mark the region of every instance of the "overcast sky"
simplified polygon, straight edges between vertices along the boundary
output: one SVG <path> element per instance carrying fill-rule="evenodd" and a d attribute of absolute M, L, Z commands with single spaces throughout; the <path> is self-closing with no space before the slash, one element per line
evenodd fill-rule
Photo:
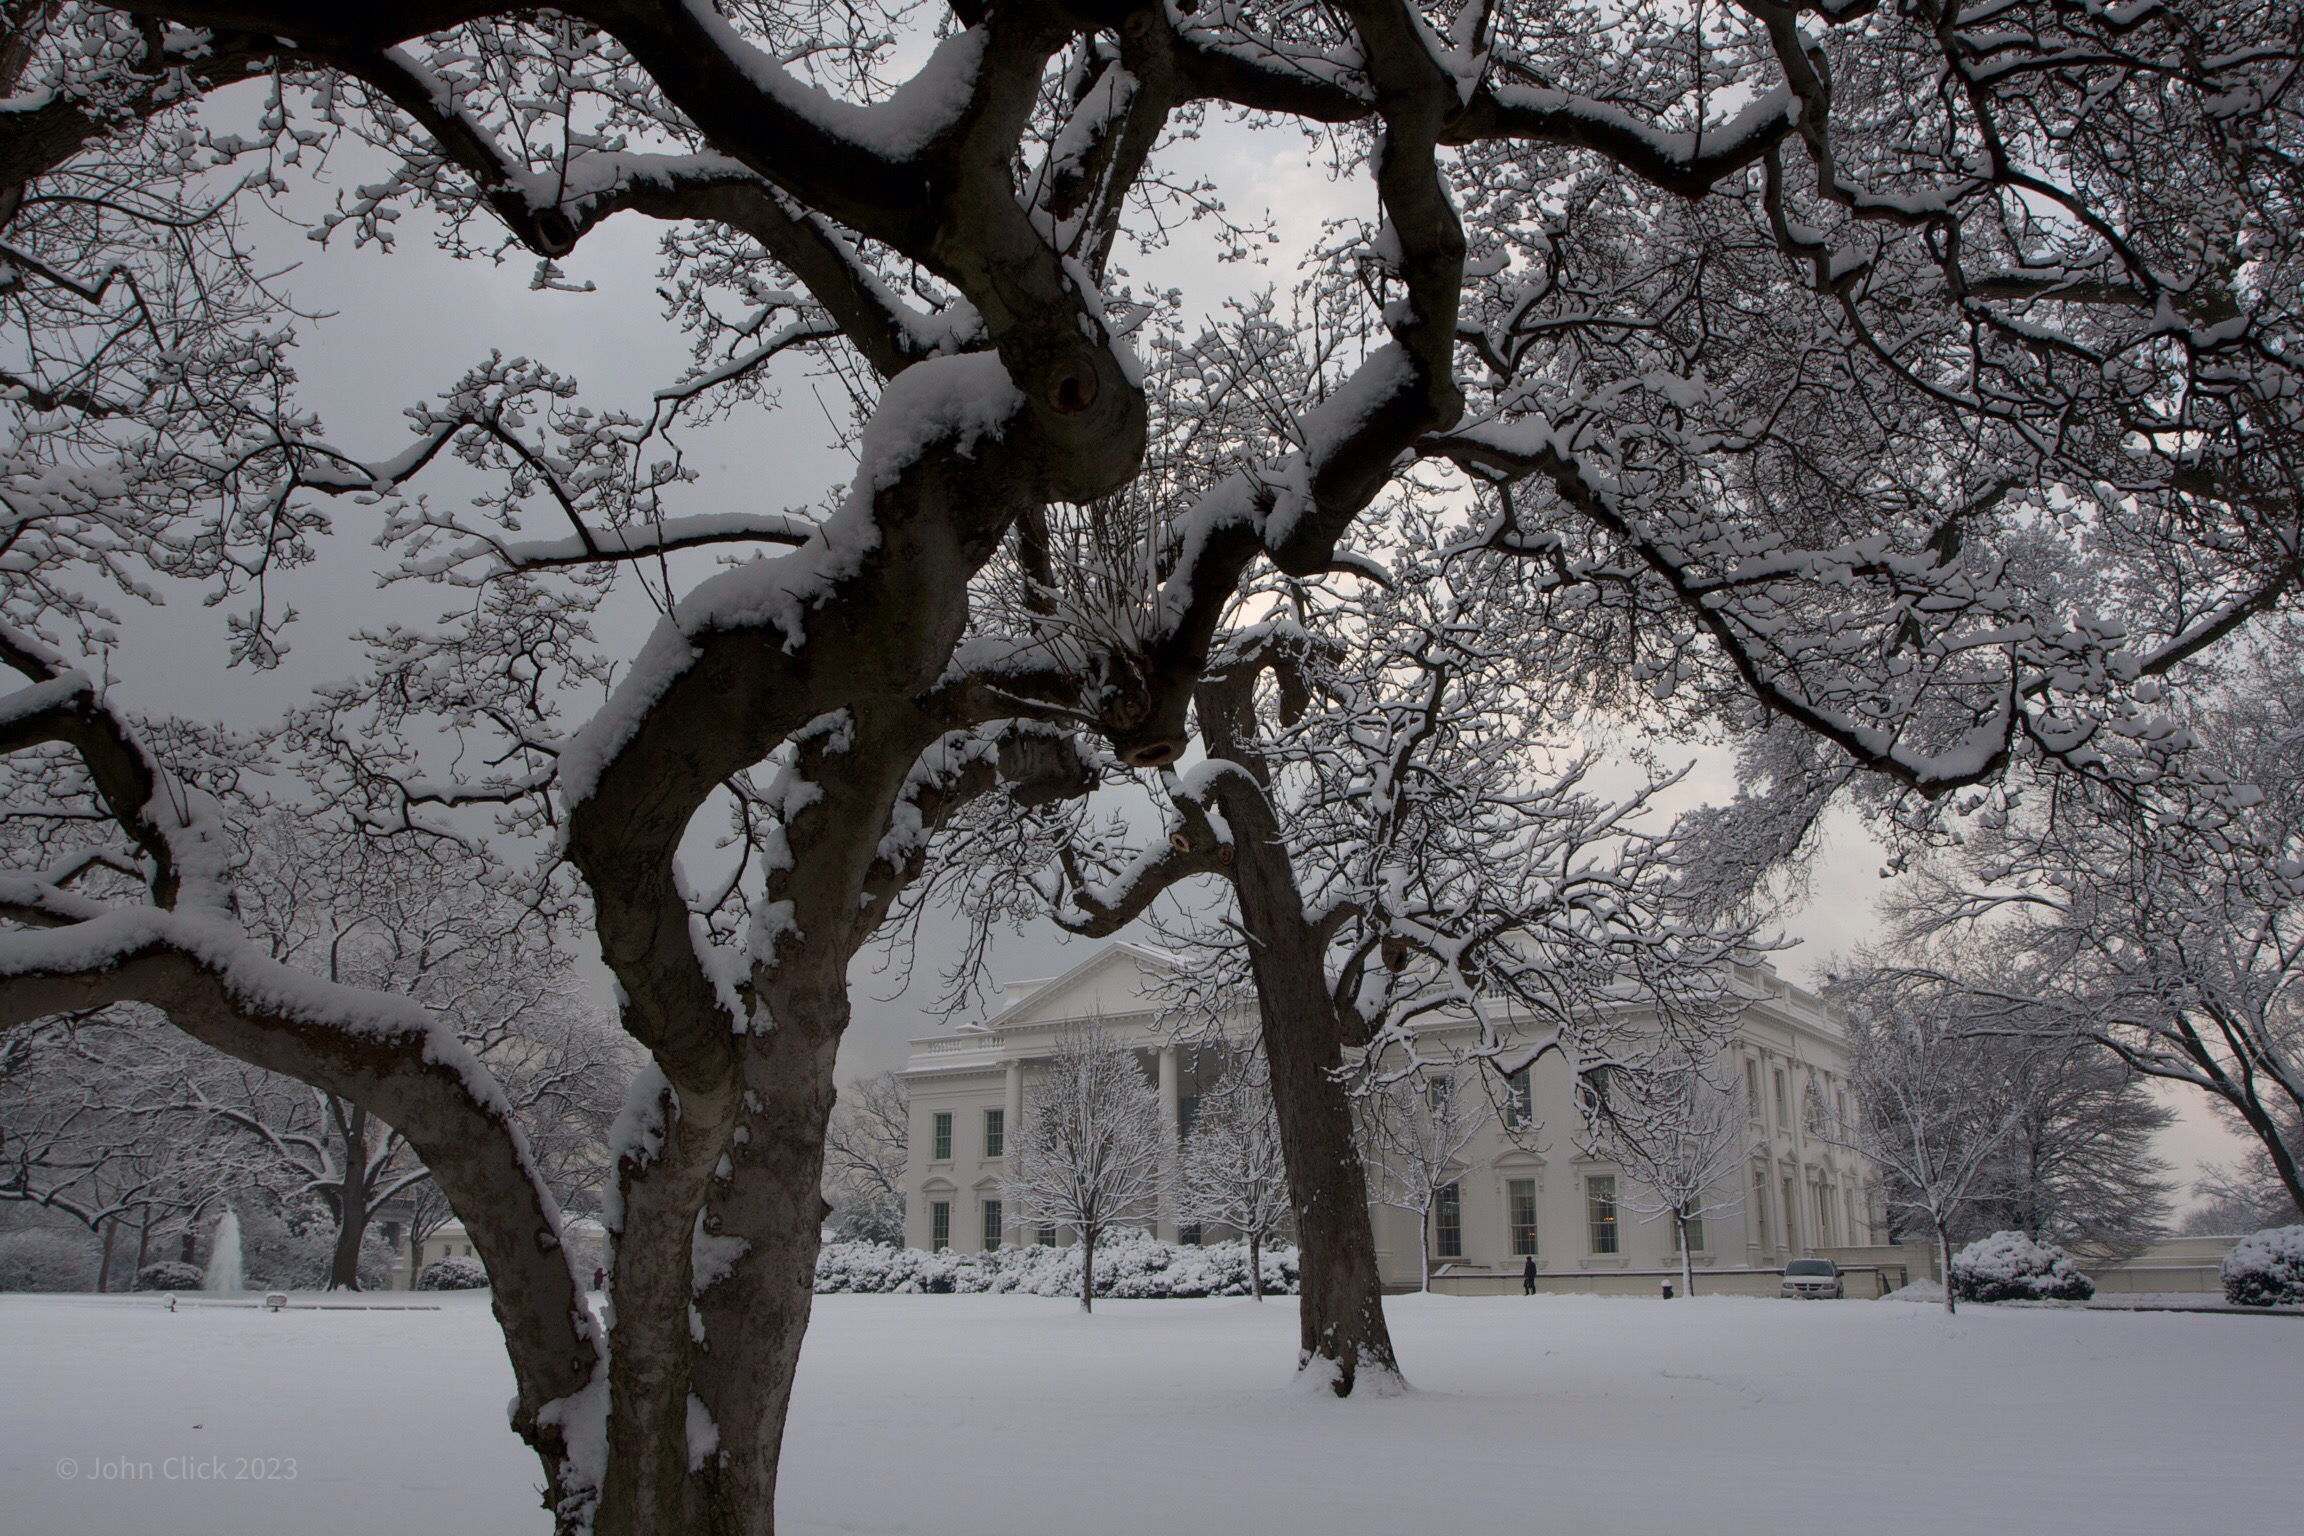
<path fill-rule="evenodd" d="M 592 283 L 591 294 L 532 290 L 533 260 L 455 261 L 437 251 L 417 218 L 406 219 L 397 251 L 354 250 L 347 239 L 322 252 L 286 221 L 258 222 L 260 249 L 279 266 L 298 265 L 284 280 L 301 308 L 329 315 L 305 328 L 298 364 L 306 404 L 322 413 L 336 445 L 365 458 L 383 458 L 406 443 L 405 408 L 443 388 L 493 350 L 532 357 L 582 380 L 585 404 L 645 412 L 649 395 L 687 364 L 686 338 L 664 318 L 655 290 L 658 226 L 628 215 L 593 233 L 563 265 L 571 281 Z M 351 633 L 396 619 L 425 623 L 462 604 L 454 588 L 403 585 L 379 591 L 363 509 L 339 503 L 334 546 L 314 568 L 289 575 L 284 586 L 303 617 L 293 628 L 290 660 L 271 674 L 227 669 L 222 616 L 185 599 L 158 615 L 129 615 L 120 690 L 133 704 L 257 728 L 274 720 L 316 683 L 347 674 L 360 660 Z M 706 474 L 682 505 L 695 512 L 808 506 L 845 481 L 851 466 L 829 426 L 846 404 L 796 368 L 785 370 L 780 403 L 686 438 L 691 458 Z M 1212 128 L 1184 150 L 1181 168 L 1209 176 L 1240 220 L 1273 220 L 1278 260 L 1310 248 L 1325 218 L 1366 212 L 1363 188 L 1331 183 L 1302 133 Z M 1790 920 L 1778 969 L 1811 982 L 1821 962 L 1868 937 L 1880 883 L 1878 850 L 1849 818 L 1828 836 L 1807 905 Z M 841 1057 L 844 1076 L 900 1065 L 907 1040 L 935 1027 L 924 1011 L 949 952 L 950 925 L 932 925 L 913 988 L 900 993 L 869 951 L 854 970 L 855 1022 Z M 1123 261 L 1139 284 L 1181 288 L 1190 311 L 1213 312 L 1225 298 L 1291 280 L 1287 269 L 1220 263 L 1213 242 L 1187 229 L 1166 252 Z M 2187 1183 L 2200 1161 L 2230 1158 L 2237 1145 L 2191 1094 L 2172 1095 L 2184 1118 L 2163 1147 Z M 1048 926 L 1002 942 L 996 967 L 1006 977 L 1054 975 L 1091 951 Z M 654 616 L 633 600 L 601 616 L 609 653 L 630 655 Z M 1681 803 L 1731 791 L 1724 762 L 1704 757 L 1684 789 Z M 470 492 L 453 471 L 428 478 L 420 488 L 451 506 Z M 351 185 L 365 168 L 348 159 L 336 167 L 336 184 Z"/>

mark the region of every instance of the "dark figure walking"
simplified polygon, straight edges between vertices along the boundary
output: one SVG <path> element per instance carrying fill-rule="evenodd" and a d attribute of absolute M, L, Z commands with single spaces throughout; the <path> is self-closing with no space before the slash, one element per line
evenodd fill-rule
<path fill-rule="evenodd" d="M 1526 1257 L 1523 1272 L 1523 1294 L 1533 1296 L 1536 1291 L 1537 1267 L 1533 1255 Z"/>

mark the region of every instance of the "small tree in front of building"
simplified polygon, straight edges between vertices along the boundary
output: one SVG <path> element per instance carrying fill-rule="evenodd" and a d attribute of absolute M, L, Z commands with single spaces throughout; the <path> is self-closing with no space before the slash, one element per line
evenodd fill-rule
<path fill-rule="evenodd" d="M 1969 1205 L 1988 1196 L 2006 1145 L 2019 1126 L 2025 1106 L 2001 1066 L 1976 1048 L 1942 998 L 1903 978 L 1890 978 L 1867 987 L 1840 990 L 1850 1007 L 1849 1068 L 1858 1103 L 1854 1125 L 1827 1116 L 1821 1138 L 1862 1151 L 1882 1173 L 1887 1202 L 1926 1219 L 1937 1246 L 1947 1312 L 1957 1310 L 1951 1279 L 1952 1234 L 1956 1220 Z"/>
<path fill-rule="evenodd" d="M 1037 1225 L 1065 1224 L 1075 1228 L 1082 1245 L 1082 1306 L 1092 1312 L 1095 1245 L 1113 1227 L 1152 1220 L 1167 1181 L 1167 1133 L 1153 1088 L 1132 1051 L 1090 1021 L 1064 1032 L 1042 1078 L 1026 1090 L 1022 1119 L 1009 1152 L 1002 1193 L 1015 1219 Z"/>
<path fill-rule="evenodd" d="M 1291 1212 L 1290 1190 L 1280 1128 L 1269 1085 L 1269 1068 L 1260 1051 L 1240 1058 L 1202 1101 L 1186 1139 L 1179 1165 L 1176 1201 L 1181 1220 L 1220 1224 L 1238 1233 L 1248 1244 L 1251 1291 L 1256 1301 L 1264 1298 L 1260 1256 L 1265 1242 L 1288 1231 Z"/>
<path fill-rule="evenodd" d="M 1732 1175 L 1744 1159 L 1747 1114 L 1734 1088 L 1714 1081 L 1693 1058 L 1679 1054 L 1641 1074 L 1591 1074 L 1581 1083 L 1578 1098 L 1584 1119 L 1581 1141 L 1587 1154 L 1615 1163 L 1631 1181 L 1617 1195 L 1619 1205 L 1644 1218 L 1669 1217 L 1676 1237 L 1684 1295 L 1693 1296 L 1693 1248 L 1700 1243 L 1704 1217 L 1731 1209 L 1737 1202 Z"/>
<path fill-rule="evenodd" d="M 904 1178 L 910 1131 L 910 1098 L 899 1076 L 892 1071 L 853 1080 L 839 1091 L 826 1131 L 824 1189 L 834 1228 L 843 1236 L 901 1246 L 905 1214 Z"/>
<path fill-rule="evenodd" d="M 1376 1172 L 1375 1185 L 1379 1201 L 1418 1216 L 1420 1233 L 1419 1290 L 1428 1290 L 1432 1266 L 1434 1215 L 1463 1172 L 1461 1158 L 1489 1119 L 1492 1107 L 1484 1095 L 1466 1090 L 1455 1077 L 1434 1072 L 1379 1083 L 1358 1099 L 1358 1124 L 1365 1146 L 1363 1157 Z"/>

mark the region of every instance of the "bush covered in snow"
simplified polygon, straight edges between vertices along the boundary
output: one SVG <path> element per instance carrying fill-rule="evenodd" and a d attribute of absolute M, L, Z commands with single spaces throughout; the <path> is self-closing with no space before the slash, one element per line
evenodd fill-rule
<path fill-rule="evenodd" d="M 43 1227 L 30 1227 L 0 1234 L 0 1291 L 58 1292 L 94 1290 L 101 1262 L 95 1238 L 83 1231 Z"/>
<path fill-rule="evenodd" d="M 477 1261 L 463 1258 L 443 1258 L 426 1265 L 417 1278 L 416 1290 L 466 1290 L 487 1288 L 489 1283 L 485 1268 Z"/>
<path fill-rule="evenodd" d="M 203 1288 L 205 1276 L 200 1267 L 179 1261 L 163 1261 L 145 1266 L 135 1277 L 134 1289 L 140 1291 L 194 1291 Z"/>
<path fill-rule="evenodd" d="M 2221 1272 L 2226 1299 L 2236 1305 L 2265 1306 L 2304 1303 L 2304 1224 L 2263 1230 L 2239 1240 L 2224 1259 Z"/>
<path fill-rule="evenodd" d="M 988 1253 L 935 1252 L 854 1241 L 826 1243 L 819 1253 L 815 1290 L 820 1293 L 1017 1293 L 1051 1296 L 1078 1295 L 1082 1260 L 1080 1247 L 1010 1246 Z M 1127 1299 L 1250 1295 L 1247 1244 L 1238 1241 L 1195 1246 L 1168 1244 L 1134 1232 L 1108 1234 L 1096 1247 L 1095 1295 Z M 1266 1247 L 1262 1253 L 1263 1285 L 1267 1293 L 1293 1293 L 1298 1282 L 1297 1253 L 1293 1247 Z"/>
<path fill-rule="evenodd" d="M 2086 1300 L 2094 1295 L 2093 1283 L 2074 1267 L 2062 1249 L 2054 1245 L 2037 1243 L 2021 1232 L 2001 1230 L 1967 1245 L 1952 1260 L 1952 1283 L 1958 1300 L 1989 1302 L 2013 1300 Z"/>

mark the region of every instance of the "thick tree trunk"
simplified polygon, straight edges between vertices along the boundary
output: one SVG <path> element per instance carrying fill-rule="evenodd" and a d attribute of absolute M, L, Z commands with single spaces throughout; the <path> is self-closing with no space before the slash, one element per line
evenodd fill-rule
<path fill-rule="evenodd" d="M 338 1224 L 327 1289 L 359 1291 L 359 1257 L 370 1215 L 366 1182 L 366 1111 L 354 1106 L 347 1115 L 341 1105 L 333 1106 L 344 1140 L 341 1179 L 335 1202 Z"/>
<path fill-rule="evenodd" d="M 1092 1313 L 1093 1308 L 1095 1236 L 1093 1229 L 1084 1229 L 1082 1238 L 1083 1244 L 1083 1273 L 1081 1299 L 1084 1312 Z"/>
<path fill-rule="evenodd" d="M 828 1207 L 821 1197 L 824 1134 L 834 1100 L 836 1053 L 849 1016 L 843 951 L 761 977 L 760 1005 L 743 1059 L 743 1091 L 724 1169 L 709 1185 L 696 1281 L 696 1304 L 703 1335 L 696 1356 L 694 1388 L 701 1416 L 687 1447 L 708 1519 L 701 1528 L 718 1536 L 773 1536 L 780 1449 L 797 1365 L 812 1309 L 816 1262 Z"/>
<path fill-rule="evenodd" d="M 354 1182 L 348 1180 L 339 1209 L 341 1214 L 332 1257 L 328 1289 L 360 1291 L 359 1261 L 370 1214 L 364 1191 Z"/>
<path fill-rule="evenodd" d="M 143 1209 L 139 1230 L 139 1236 L 135 1263 L 131 1278 L 131 1289 L 134 1289 L 135 1277 L 140 1276 L 146 1266 L 151 1228 L 151 1212 L 148 1206 Z"/>
<path fill-rule="evenodd" d="M 1684 1296 L 1692 1298 L 1694 1294 L 1693 1279 L 1693 1259 L 1687 1218 L 1684 1213 L 1675 1211 L 1675 1218 L 1679 1239 Z"/>
<path fill-rule="evenodd" d="M 1268 806 L 1245 774 L 1224 775 L 1213 792 L 1237 838 L 1234 876 L 1248 947 L 1300 1247 L 1300 1369 L 1327 1371 L 1336 1396 L 1350 1395 L 1364 1369 L 1396 1382 L 1398 1367 L 1385 1322 L 1365 1174 L 1356 1149 L 1349 1095 L 1342 1079 L 1341 1031 L 1329 993 L 1317 936 L 1307 922 L 1286 847 L 1274 836 Z"/>
<path fill-rule="evenodd" d="M 1250 1276 L 1252 1298 L 1259 1303 L 1265 1298 L 1261 1278 L 1260 1257 L 1261 1245 L 1259 1232 L 1253 1229 L 1248 1234 Z"/>
<path fill-rule="evenodd" d="M 690 1475 L 687 1433 L 697 1343 L 691 1329 L 695 1243 L 709 1179 L 729 1143 L 738 1097 L 735 1083 L 661 1089 L 655 1107 L 663 1134 L 651 1157 L 627 1151 L 619 1162 L 620 1219 L 612 1233 L 614 1260 L 606 1422 L 607 1454 L 595 1527 L 600 1536 L 686 1536 L 711 1530 L 703 1490 Z"/>
<path fill-rule="evenodd" d="M 100 1294 L 110 1290 L 110 1279 L 114 1247 L 119 1219 L 115 1217 L 104 1222 L 104 1234 L 102 1244 L 99 1274 L 96 1289 Z"/>

